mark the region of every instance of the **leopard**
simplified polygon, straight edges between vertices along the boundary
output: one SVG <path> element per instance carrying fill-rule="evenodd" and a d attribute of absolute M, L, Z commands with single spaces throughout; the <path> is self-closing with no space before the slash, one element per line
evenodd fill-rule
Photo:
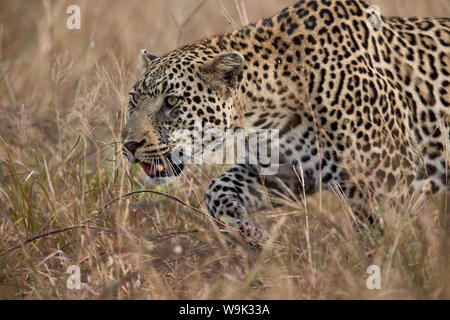
<path fill-rule="evenodd" d="M 130 92 L 129 118 L 122 132 L 123 153 L 132 164 L 140 163 L 151 185 L 160 185 L 177 180 L 189 164 L 182 156 L 185 138 L 206 129 L 213 129 L 225 135 L 234 130 L 276 130 L 278 137 L 269 141 L 278 154 L 277 171 L 266 175 L 261 171 L 269 166 L 258 159 L 231 164 L 229 169 L 211 182 L 205 194 L 205 201 L 208 212 L 218 222 L 240 231 L 248 241 L 259 243 L 271 238 L 268 232 L 255 221 L 253 214 L 273 206 L 270 195 L 307 196 L 322 190 L 337 188 L 353 206 L 363 208 L 392 194 L 436 194 L 449 192 L 450 100 L 450 18 L 384 17 L 365 0 L 301 0 L 270 17 L 237 29 L 187 44 L 160 57 L 155 56 L 143 49 L 138 55 L 138 66 L 141 76 Z M 200 142 L 200 149 L 208 147 L 212 139 Z M 176 163 L 173 153 L 178 148 L 181 155 Z M 244 155 L 251 152 L 248 142 L 244 149 Z"/>

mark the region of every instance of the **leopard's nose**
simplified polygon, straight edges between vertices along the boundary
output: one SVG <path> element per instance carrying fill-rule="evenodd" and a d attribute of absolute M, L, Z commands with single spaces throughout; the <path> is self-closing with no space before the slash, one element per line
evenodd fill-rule
<path fill-rule="evenodd" d="M 133 154 L 133 156 L 134 156 L 137 149 L 145 144 L 145 140 L 143 140 L 140 142 L 131 141 L 123 144 L 124 148 L 126 148 L 129 152 Z"/>

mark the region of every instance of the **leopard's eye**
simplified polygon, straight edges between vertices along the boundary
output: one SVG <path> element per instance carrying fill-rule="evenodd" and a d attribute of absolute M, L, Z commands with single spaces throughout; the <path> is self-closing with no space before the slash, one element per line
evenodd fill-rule
<path fill-rule="evenodd" d="M 129 115 L 131 116 L 135 110 L 136 108 L 136 106 L 132 103 L 130 102 L 128 106 Z"/>
<path fill-rule="evenodd" d="M 175 107 L 178 103 L 180 99 L 178 97 L 170 96 L 166 98 L 166 105 L 170 107 Z"/>

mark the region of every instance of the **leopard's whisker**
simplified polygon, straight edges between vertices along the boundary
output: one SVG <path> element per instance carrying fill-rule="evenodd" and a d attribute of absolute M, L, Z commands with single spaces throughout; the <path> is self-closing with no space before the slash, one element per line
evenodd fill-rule
<path fill-rule="evenodd" d="M 191 182 L 187 177 L 185 174 L 176 163 L 172 163 L 180 170 L 180 172 L 186 181 L 187 181 L 191 188 L 199 204 L 202 202 L 200 201 L 197 193 L 194 187 Z M 172 167 L 172 166 L 168 160 L 169 165 Z M 175 173 L 175 170 L 172 171 Z"/>
<path fill-rule="evenodd" d="M 168 161 L 167 157 L 164 157 L 164 165 L 172 174 L 172 176 L 175 176 L 176 172 L 169 160 Z M 197 199 L 197 201 L 199 201 L 196 193 L 195 190 L 187 177 L 181 172 L 183 174 L 183 178 L 187 181 L 195 195 Z M 183 192 L 187 201 L 188 197 L 184 188 L 182 188 Z"/>
<path fill-rule="evenodd" d="M 210 183 L 211 181 L 211 180 L 208 174 L 205 173 L 203 169 L 202 169 L 200 165 L 190 162 L 191 161 L 183 156 L 181 158 L 185 164 L 189 166 L 193 166 L 199 170 L 202 175 L 206 177 L 209 181 Z M 186 168 L 194 174 L 195 174 L 194 171 L 187 167 Z"/>

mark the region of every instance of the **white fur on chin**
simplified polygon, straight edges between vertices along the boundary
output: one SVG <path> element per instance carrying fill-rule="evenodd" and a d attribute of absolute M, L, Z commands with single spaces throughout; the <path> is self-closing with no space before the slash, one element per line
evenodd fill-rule
<path fill-rule="evenodd" d="M 150 185 L 151 186 L 155 186 L 168 185 L 178 180 L 178 177 L 168 177 L 152 178 L 148 176 L 147 176 L 146 180 Z"/>

